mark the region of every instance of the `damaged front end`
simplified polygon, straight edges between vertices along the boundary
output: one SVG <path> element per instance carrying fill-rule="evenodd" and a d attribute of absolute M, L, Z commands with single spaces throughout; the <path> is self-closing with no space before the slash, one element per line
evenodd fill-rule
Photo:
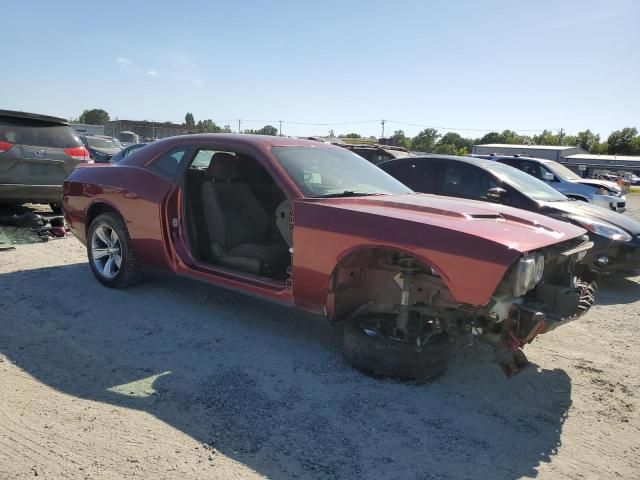
<path fill-rule="evenodd" d="M 495 344 L 497 362 L 508 376 L 518 372 L 527 362 L 521 348 L 532 341 L 537 335 L 548 332 L 563 324 L 576 319 L 588 311 L 595 302 L 597 274 L 581 262 L 587 252 L 593 245 L 586 236 L 526 255 L 518 260 L 509 270 L 497 290 L 489 307 L 488 315 L 478 317 L 472 332 L 481 335 Z"/>
<path fill-rule="evenodd" d="M 581 261 L 592 245 L 585 236 L 526 254 L 510 266 L 488 304 L 480 306 L 458 303 L 447 288 L 439 272 L 404 254 L 381 250 L 373 250 L 352 256 L 337 269 L 333 282 L 331 300 L 334 321 L 343 323 L 345 331 L 343 345 L 345 356 L 357 367 L 377 374 L 426 379 L 442 374 L 447 364 L 447 345 L 454 337 L 472 334 L 495 345 L 496 360 L 508 377 L 519 371 L 528 363 L 522 349 L 537 336 L 582 315 L 593 305 L 596 288 L 595 277 Z"/>

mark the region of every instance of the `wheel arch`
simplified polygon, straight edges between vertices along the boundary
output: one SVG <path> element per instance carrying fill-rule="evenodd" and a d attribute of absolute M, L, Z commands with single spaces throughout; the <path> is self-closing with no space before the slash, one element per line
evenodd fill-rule
<path fill-rule="evenodd" d="M 95 218 L 104 213 L 112 212 L 118 215 L 124 219 L 122 215 L 114 205 L 109 202 L 105 200 L 100 199 L 93 202 L 89 207 L 85 216 L 85 238 L 86 238 L 91 224 Z"/>
<path fill-rule="evenodd" d="M 446 272 L 440 266 L 430 259 L 411 250 L 395 246 L 383 244 L 363 244 L 350 247 L 338 255 L 336 263 L 329 277 L 329 282 L 327 290 L 327 297 L 325 303 L 325 312 L 327 317 L 334 318 L 338 311 L 336 307 L 339 300 L 337 296 L 338 283 L 340 271 L 346 268 L 355 268 L 366 266 L 367 262 L 375 260 L 376 257 L 387 254 L 395 254 L 413 258 L 427 269 L 431 269 L 437 272 L 445 287 L 451 292 L 450 280 Z"/>

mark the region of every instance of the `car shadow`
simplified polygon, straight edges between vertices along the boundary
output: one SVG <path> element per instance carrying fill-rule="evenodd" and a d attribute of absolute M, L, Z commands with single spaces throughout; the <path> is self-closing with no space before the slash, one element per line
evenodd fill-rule
<path fill-rule="evenodd" d="M 640 300 L 640 285 L 634 280 L 630 278 L 613 276 L 609 277 L 603 276 L 599 281 L 599 288 L 596 300 L 598 305 L 605 305 L 628 304 L 633 303 Z"/>
<path fill-rule="evenodd" d="M 46 385 L 73 396 L 144 411 L 269 478 L 477 478 L 510 479 L 536 475 L 539 464 L 550 461 L 560 444 L 563 423 L 571 403 L 571 379 L 563 370 L 549 370 L 534 365 L 508 381 L 493 362 L 491 348 L 479 342 L 459 347 L 448 375 L 424 385 L 369 378 L 346 365 L 340 352 L 340 336 L 321 319 L 209 286 L 175 278 L 157 277 L 128 290 L 108 290 L 93 279 L 86 263 L 0 274 L 0 351 L 21 368 Z"/>

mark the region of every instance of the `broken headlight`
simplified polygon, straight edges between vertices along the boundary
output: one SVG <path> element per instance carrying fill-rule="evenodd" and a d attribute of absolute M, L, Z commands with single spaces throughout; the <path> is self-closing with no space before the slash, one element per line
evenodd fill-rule
<path fill-rule="evenodd" d="M 533 288 L 539 283 L 542 278 L 544 270 L 544 256 L 541 254 L 522 257 L 518 263 L 516 269 L 515 281 L 513 289 L 513 293 L 515 297 L 520 297 Z"/>

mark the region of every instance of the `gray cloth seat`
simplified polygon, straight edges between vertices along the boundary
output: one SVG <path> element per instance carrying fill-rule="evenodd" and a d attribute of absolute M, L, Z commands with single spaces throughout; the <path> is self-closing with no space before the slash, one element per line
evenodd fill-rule
<path fill-rule="evenodd" d="M 202 183 L 201 188 L 202 205 L 208 237 L 211 260 L 218 264 L 250 273 L 267 275 L 271 272 L 282 268 L 283 262 L 288 262 L 288 253 L 286 246 L 269 238 L 271 220 L 247 184 L 238 181 L 238 160 L 231 154 L 219 152 L 213 155 L 208 170 L 211 179 Z"/>

